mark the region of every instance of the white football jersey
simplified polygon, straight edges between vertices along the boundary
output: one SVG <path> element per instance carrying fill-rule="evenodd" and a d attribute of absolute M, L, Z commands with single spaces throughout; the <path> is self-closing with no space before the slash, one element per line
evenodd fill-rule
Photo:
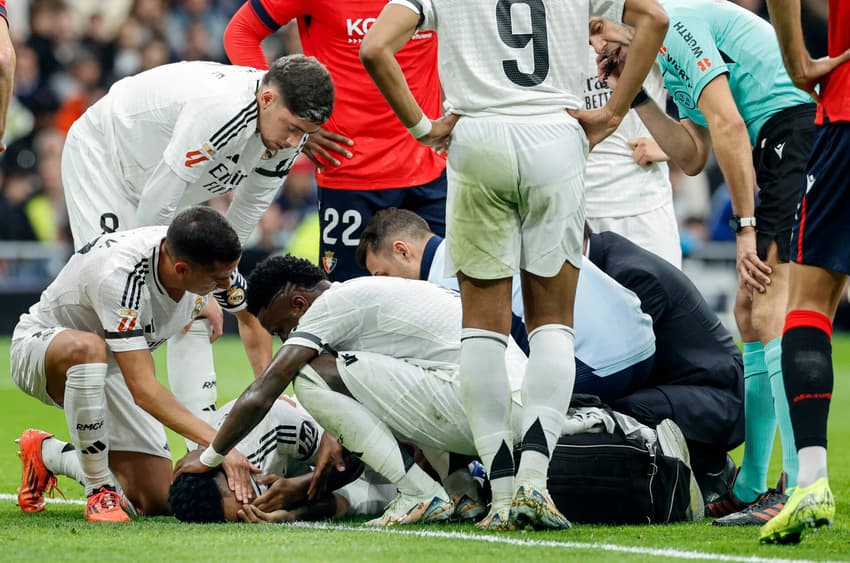
<path fill-rule="evenodd" d="M 589 154 L 586 167 L 585 184 L 586 200 L 585 207 L 586 215 L 591 218 L 632 216 L 651 211 L 672 202 L 672 189 L 669 177 L 669 169 L 666 162 L 657 162 L 644 169 L 633 160 L 633 150 L 629 144 L 630 139 L 652 136 L 635 111 L 630 110 L 616 131 L 595 147 Z M 592 110 L 602 107 L 612 95 L 612 91 L 605 82 L 600 81 L 597 74 L 596 55 L 592 48 L 588 48 L 589 61 L 585 78 L 584 109 Z M 652 66 L 643 86 L 652 99 L 661 107 L 665 107 L 666 97 L 661 72 L 657 63 Z"/>
<path fill-rule="evenodd" d="M 166 292 L 158 276 L 161 243 L 166 235 L 167 227 L 157 226 L 101 235 L 73 255 L 54 280 L 43 292 L 40 301 L 32 306 L 28 312 L 22 315 L 17 330 L 35 332 L 53 327 L 62 327 L 95 333 L 104 338 L 110 352 L 123 352 L 144 349 L 154 349 L 167 339 L 176 334 L 206 306 L 209 296 L 201 296 L 186 292 L 179 301 L 174 301 Z"/>
<path fill-rule="evenodd" d="M 387 277 L 360 277 L 341 283 L 335 283 L 317 298 L 302 317 L 284 345 L 297 345 L 312 348 L 321 353 L 341 350 L 373 352 L 404 360 L 416 360 L 419 365 L 459 364 L 460 355 L 461 308 L 459 294 L 427 282 Z"/>
<path fill-rule="evenodd" d="M 254 429 L 237 444 L 236 448 L 247 457 L 250 462 L 261 469 L 263 474 L 276 474 L 284 476 L 292 476 L 309 472 L 316 461 L 315 457 L 324 431 L 308 413 L 284 400 L 276 400 L 267 414 Z M 217 431 L 221 426 L 237 401 L 234 399 L 215 412 L 211 424 Z"/>
<path fill-rule="evenodd" d="M 247 239 L 281 186 L 285 175 L 306 141 L 306 134 L 299 147 L 268 152 L 257 131 L 258 105 L 255 96 L 264 73 L 255 69 L 207 62 L 182 62 L 158 67 L 115 82 L 105 96 L 85 112 L 74 126 L 83 142 L 100 144 L 108 149 L 116 176 L 123 179 L 123 185 L 102 187 L 115 190 L 115 196 L 138 202 L 154 169 L 164 161 L 174 173 L 189 184 L 184 194 L 175 194 L 171 201 L 162 201 L 162 207 L 176 210 L 214 198 L 235 189 L 237 194 L 227 215 L 243 243 Z"/>
<path fill-rule="evenodd" d="M 590 368 L 600 377 L 608 376 L 648 358 L 655 353 L 655 339 L 651 317 L 641 311 L 641 303 L 636 294 L 621 285 L 598 268 L 583 255 L 582 262 L 576 293 L 574 315 L 575 343 L 575 357 Z M 428 281 L 453 290 L 459 290 L 456 278 L 446 278 L 443 274 L 443 266 L 445 259 L 445 240 L 435 250 L 428 274 Z M 524 319 L 524 308 L 519 275 L 513 278 L 512 313 Z"/>
<path fill-rule="evenodd" d="M 419 29 L 437 30 L 439 72 L 448 110 L 463 115 L 536 115 L 583 107 L 582 98 L 585 60 L 589 37 L 588 20 L 591 15 L 599 15 L 615 21 L 621 21 L 625 0 L 391 0 L 416 12 L 420 16 Z"/>

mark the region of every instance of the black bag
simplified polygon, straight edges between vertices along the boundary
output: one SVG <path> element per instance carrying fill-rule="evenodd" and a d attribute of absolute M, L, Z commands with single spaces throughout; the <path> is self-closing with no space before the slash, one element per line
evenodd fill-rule
<path fill-rule="evenodd" d="M 549 468 L 548 489 L 559 510 L 573 522 L 591 524 L 643 524 L 677 522 L 691 519 L 689 513 L 691 471 L 682 460 L 662 454 L 660 447 L 650 447 L 637 435 L 627 436 L 618 423 L 613 433 L 586 433 L 562 436 L 555 449 Z"/>

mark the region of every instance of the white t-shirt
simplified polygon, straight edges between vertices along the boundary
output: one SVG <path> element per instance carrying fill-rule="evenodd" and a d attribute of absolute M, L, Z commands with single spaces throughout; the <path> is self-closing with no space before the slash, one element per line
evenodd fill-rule
<path fill-rule="evenodd" d="M 655 163 L 646 168 L 640 166 L 632 159 L 633 151 L 628 142 L 631 138 L 652 137 L 635 110 L 630 110 L 615 132 L 595 147 L 589 154 L 586 167 L 585 184 L 586 202 L 585 207 L 587 218 L 634 216 L 672 203 L 672 189 L 669 178 L 669 170 L 666 162 Z M 603 106 L 612 94 L 612 90 L 598 78 L 595 52 L 589 47 L 589 61 L 586 74 L 583 109 L 597 109 Z M 663 109 L 666 97 L 660 70 L 657 64 L 653 64 L 643 86 L 652 99 Z"/>
<path fill-rule="evenodd" d="M 582 107 L 584 68 L 589 37 L 588 20 L 591 15 L 599 15 L 615 21 L 621 20 L 625 0 L 531 0 L 513 3 L 506 0 L 391 0 L 414 11 L 420 16 L 419 30 L 437 30 L 439 72 L 448 110 L 463 115 L 477 116 L 494 115 L 537 115 Z"/>
<path fill-rule="evenodd" d="M 104 188 L 115 190 L 115 195 L 137 204 L 143 193 L 152 188 L 147 181 L 161 162 L 189 185 L 183 194 L 164 194 L 158 204 L 173 215 L 176 210 L 214 198 L 235 189 L 237 194 L 227 214 L 241 241 L 245 242 L 281 186 L 285 175 L 306 141 L 306 134 L 300 146 L 275 152 L 266 149 L 257 131 L 258 105 L 255 96 L 264 73 L 255 69 L 207 62 L 182 62 L 158 67 L 116 82 L 105 96 L 89 109 L 74 125 L 83 143 L 98 143 L 107 149 L 115 175 L 124 180 L 122 185 Z"/>
<path fill-rule="evenodd" d="M 324 431 L 308 413 L 284 400 L 277 400 L 266 415 L 253 430 L 236 445 L 237 449 L 246 456 L 251 463 L 260 468 L 263 474 L 276 474 L 284 476 L 294 476 L 308 472 L 315 463 L 316 454 Z M 214 414 L 212 425 L 215 429 L 219 429 L 235 404 L 235 399 L 226 404 Z"/>
<path fill-rule="evenodd" d="M 314 301 L 284 344 L 312 348 L 318 352 L 341 351 L 358 351 L 371 352 L 409 361 L 421 366 L 459 364 L 460 356 L 461 308 L 459 294 L 428 282 L 388 277 L 360 277 L 341 283 L 335 283 Z"/>
<path fill-rule="evenodd" d="M 640 301 L 636 294 L 616 282 L 583 256 L 576 294 L 574 313 L 575 345 L 575 357 L 594 370 L 595 374 L 601 377 L 610 375 L 648 358 L 655 353 L 655 338 L 652 326 L 652 319 L 641 310 Z M 445 258 L 445 240 L 435 250 L 428 276 L 428 281 L 453 290 L 458 290 L 457 278 L 444 278 L 443 265 Z M 513 278 L 512 312 L 524 319 L 524 308 L 519 275 Z"/>
<path fill-rule="evenodd" d="M 209 297 L 185 292 L 179 301 L 174 301 L 166 292 L 158 277 L 158 268 L 160 257 L 160 244 L 166 235 L 167 227 L 158 226 L 102 235 L 73 255 L 51 284 L 43 292 L 40 300 L 21 316 L 19 327 L 27 331 L 56 327 L 62 327 L 95 333 L 104 338 L 109 350 L 113 352 L 124 352 L 158 347 L 164 341 L 176 334 L 206 306 Z"/>

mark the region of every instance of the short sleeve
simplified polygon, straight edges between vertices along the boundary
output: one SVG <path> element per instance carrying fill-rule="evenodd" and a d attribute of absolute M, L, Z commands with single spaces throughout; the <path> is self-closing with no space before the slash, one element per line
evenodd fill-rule
<path fill-rule="evenodd" d="M 148 259 L 143 259 L 132 268 L 123 268 L 112 272 L 93 288 L 95 293 L 89 296 L 103 328 L 105 341 L 111 352 L 125 352 L 149 348 L 144 335 L 144 313 L 149 305 L 149 295 L 144 283 L 148 270 Z"/>
<path fill-rule="evenodd" d="M 230 287 L 226 289 L 214 292 L 213 295 L 221 308 L 231 313 L 235 313 L 245 309 L 247 305 L 246 300 L 247 282 L 243 275 L 236 269 L 231 273 L 230 280 Z"/>
<path fill-rule="evenodd" d="M 299 321 L 298 325 L 292 332 L 283 345 L 296 345 L 314 349 L 318 353 L 327 352 L 334 353 L 339 349 L 345 349 L 345 341 L 358 333 L 363 320 L 362 309 L 346 299 L 336 295 L 332 289 L 318 297 Z"/>
<path fill-rule="evenodd" d="M 662 62 L 667 73 L 672 73 L 678 85 L 669 92 L 675 103 L 687 113 L 698 109 L 698 101 L 704 87 L 718 76 L 729 71 L 715 43 L 709 27 L 706 22 L 693 18 L 677 18 L 671 22 L 661 50 Z"/>
<path fill-rule="evenodd" d="M 436 12 L 432 0 L 391 0 L 391 4 L 397 4 L 408 8 L 419 15 L 419 21 L 416 27 L 421 30 L 436 30 L 437 22 Z"/>

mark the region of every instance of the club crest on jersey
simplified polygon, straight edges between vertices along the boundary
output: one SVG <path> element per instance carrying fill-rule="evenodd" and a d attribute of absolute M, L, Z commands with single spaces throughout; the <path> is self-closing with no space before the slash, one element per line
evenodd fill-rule
<path fill-rule="evenodd" d="M 227 302 L 229 306 L 234 307 L 241 305 L 245 300 L 245 292 L 243 288 L 234 286 L 228 290 L 227 295 Z"/>
<path fill-rule="evenodd" d="M 332 251 L 326 251 L 321 259 L 321 263 L 324 270 L 329 275 L 334 269 L 337 264 L 338 260 L 334 255 L 335 253 Z"/>
<path fill-rule="evenodd" d="M 279 151 L 275 150 L 266 149 L 261 157 L 262 160 L 268 160 L 275 157 Z"/>
<path fill-rule="evenodd" d="M 203 297 L 199 296 L 195 296 L 194 305 L 192 313 L 192 320 L 199 316 L 205 305 L 205 301 Z"/>
<path fill-rule="evenodd" d="M 117 327 L 117 332 L 125 332 L 134 330 L 138 319 L 138 311 L 130 309 L 120 309 L 119 312 L 120 320 Z"/>

